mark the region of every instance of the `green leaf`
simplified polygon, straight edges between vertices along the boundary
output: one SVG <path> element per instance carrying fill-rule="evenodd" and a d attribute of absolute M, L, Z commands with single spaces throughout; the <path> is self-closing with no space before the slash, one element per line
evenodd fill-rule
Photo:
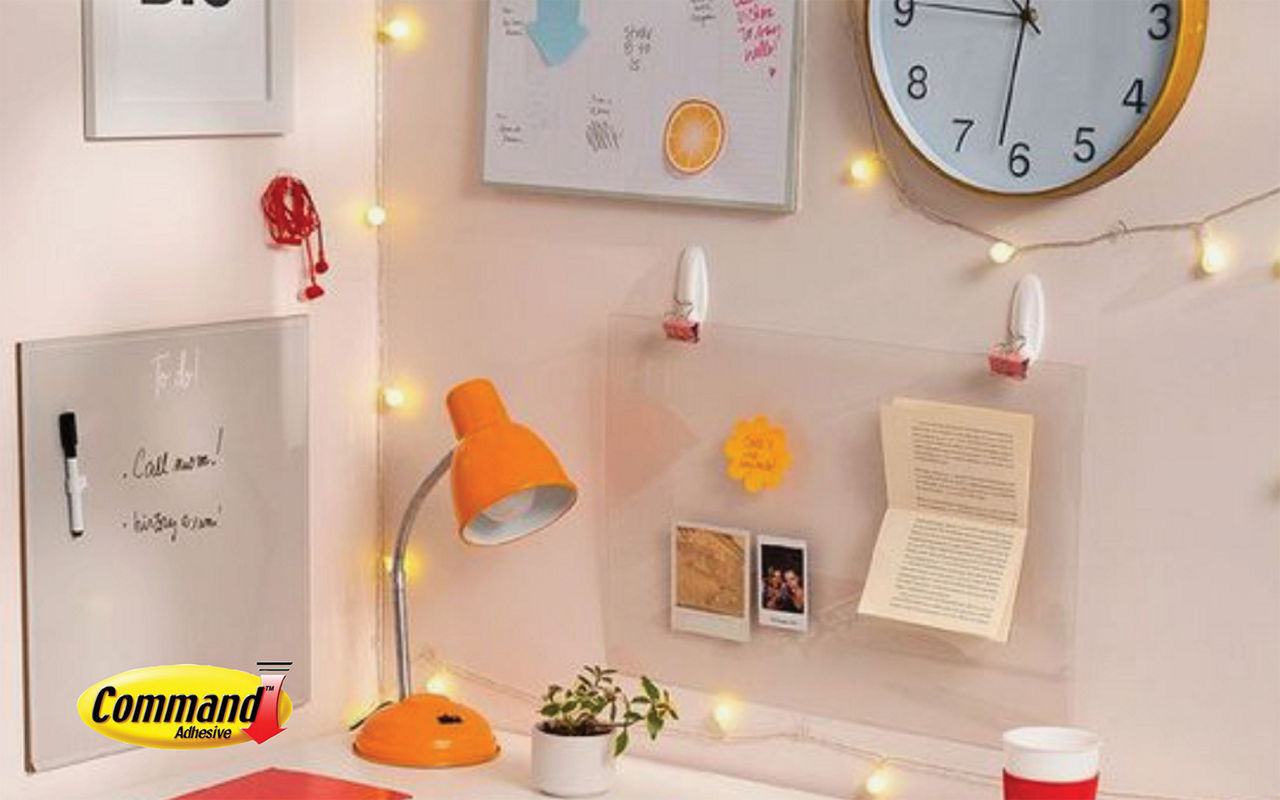
<path fill-rule="evenodd" d="M 646 717 L 646 727 L 651 739 L 656 739 L 663 726 L 663 721 L 660 715 L 655 710 Z"/>
<path fill-rule="evenodd" d="M 641 683 L 644 691 L 647 697 L 652 700 L 659 700 L 660 694 L 658 687 L 647 677 L 641 676 Z"/>
<path fill-rule="evenodd" d="M 548 703 L 541 708 L 540 713 L 542 716 L 549 717 L 553 717 L 559 715 L 561 708 L 559 704 L 553 703 Z"/>
<path fill-rule="evenodd" d="M 614 756 L 619 756 L 625 751 L 629 744 L 629 733 L 624 729 L 619 733 L 615 739 L 614 748 Z"/>

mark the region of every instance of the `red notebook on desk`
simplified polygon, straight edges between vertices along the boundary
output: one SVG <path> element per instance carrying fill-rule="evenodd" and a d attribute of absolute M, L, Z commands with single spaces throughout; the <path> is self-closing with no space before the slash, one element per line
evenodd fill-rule
<path fill-rule="evenodd" d="M 176 797 L 170 800 L 405 800 L 412 795 L 401 792 L 299 771 L 271 768 Z"/>

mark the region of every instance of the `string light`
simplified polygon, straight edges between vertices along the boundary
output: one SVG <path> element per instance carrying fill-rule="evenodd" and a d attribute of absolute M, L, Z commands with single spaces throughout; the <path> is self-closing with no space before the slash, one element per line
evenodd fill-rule
<path fill-rule="evenodd" d="M 1225 245 L 1214 239 L 1200 235 L 1199 240 L 1199 261 L 1200 271 L 1207 276 L 1217 275 L 1228 267 L 1229 254 Z"/>
<path fill-rule="evenodd" d="M 869 797 L 874 798 L 882 797 L 889 790 L 890 782 L 887 766 L 883 761 L 876 764 L 872 771 L 865 780 L 864 787 L 865 794 Z"/>
<path fill-rule="evenodd" d="M 447 696 L 451 693 L 452 685 L 449 675 L 445 670 L 441 669 L 434 673 L 428 680 L 425 687 L 428 694 L 433 694 Z"/>
<path fill-rule="evenodd" d="M 717 729 L 722 735 L 728 734 L 737 716 L 737 712 L 736 703 L 728 698 L 720 698 L 716 700 L 712 715 L 712 719 Z"/>
<path fill-rule="evenodd" d="M 871 185 L 874 181 L 879 171 L 879 157 L 874 154 L 863 154 L 854 159 L 850 164 L 848 173 L 851 181 L 856 186 L 863 187 Z"/>
<path fill-rule="evenodd" d="M 365 220 L 368 225 L 376 228 L 382 226 L 387 220 L 387 213 L 384 207 L 375 203 L 369 207 L 365 213 Z"/>
<path fill-rule="evenodd" d="M 385 407 L 389 409 L 401 409 L 405 404 L 407 399 L 404 390 L 398 387 L 392 386 L 387 386 L 382 391 L 382 401 Z"/>
<path fill-rule="evenodd" d="M 1280 196 L 1280 184 L 1260 190 L 1231 204 L 1208 213 L 1198 219 L 1130 226 L 1121 221 L 1113 228 L 1104 232 L 1074 239 L 1046 240 L 1018 244 L 1004 241 L 999 236 L 941 212 L 915 198 L 907 189 L 905 183 L 885 155 L 886 150 L 872 88 L 867 78 L 871 73 L 870 64 L 858 63 L 857 76 L 874 150 L 874 164 L 886 174 L 900 204 L 908 210 L 937 225 L 954 228 L 975 237 L 993 243 L 988 253 L 994 263 L 1003 264 L 1014 257 L 1044 250 L 1086 248 L 1099 243 L 1142 234 L 1188 232 L 1196 233 L 1210 223 L 1249 207 Z M 855 8 L 858 4 L 850 3 L 846 32 L 853 42 L 849 50 L 857 59 L 862 57 L 864 37 L 859 28 L 862 20 Z M 1227 254 L 1223 252 L 1220 267 L 1226 267 Z M 1204 248 L 1199 252 L 1202 269 L 1204 265 Z M 1276 276 L 1280 279 L 1280 262 L 1275 266 Z M 1008 257 L 1003 262 L 995 257 L 1006 253 Z M 850 165 L 851 181 L 858 184 Z"/>
<path fill-rule="evenodd" d="M 989 258 L 994 264 L 1001 265 L 1009 263 L 1018 253 L 1018 248 L 1005 241 L 1001 240 L 993 243 L 990 247 L 988 253 Z"/>
<path fill-rule="evenodd" d="M 400 41 L 406 39 L 412 32 L 412 28 L 410 24 L 407 20 L 400 18 L 393 18 L 385 23 L 380 30 L 380 35 L 382 39 L 390 41 Z"/>
<path fill-rule="evenodd" d="M 420 565 L 419 558 L 416 551 L 411 548 L 406 553 L 404 565 L 406 580 L 413 584 L 420 570 Z M 384 572 L 390 574 L 394 566 L 394 561 L 392 555 L 384 555 L 381 562 Z"/>

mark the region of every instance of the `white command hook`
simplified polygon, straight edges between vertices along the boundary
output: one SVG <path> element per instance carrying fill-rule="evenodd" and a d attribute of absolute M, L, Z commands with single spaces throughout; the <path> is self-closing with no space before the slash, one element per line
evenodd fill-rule
<path fill-rule="evenodd" d="M 1021 341 L 1023 353 L 1032 363 L 1039 358 L 1043 349 L 1046 322 L 1045 299 L 1042 283 L 1037 275 L 1029 274 L 1022 277 L 1015 287 L 1011 302 L 1009 332 L 1012 340 Z"/>
<path fill-rule="evenodd" d="M 690 245 L 681 252 L 674 293 L 674 307 L 664 320 L 664 330 L 669 338 L 680 341 L 695 343 L 699 340 L 701 324 L 706 320 L 709 301 L 709 285 L 706 254 L 702 247 Z"/>
<path fill-rule="evenodd" d="M 1026 377 L 1030 367 L 1040 356 L 1043 350 L 1046 324 L 1046 303 L 1042 284 L 1037 275 L 1029 274 L 1022 277 L 1015 287 L 1010 304 L 1007 338 L 993 348 L 989 356 L 989 365 L 992 373 L 1022 379 Z"/>

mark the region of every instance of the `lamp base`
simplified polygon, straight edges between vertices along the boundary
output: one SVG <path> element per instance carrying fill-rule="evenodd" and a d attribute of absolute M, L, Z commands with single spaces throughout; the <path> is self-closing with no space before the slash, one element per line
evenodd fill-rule
<path fill-rule="evenodd" d="M 436 694 L 416 694 L 374 713 L 362 724 L 354 742 L 354 753 L 365 759 L 386 765 L 427 768 L 447 768 L 480 764 L 496 758 L 500 751 L 488 721 L 475 710 Z"/>

